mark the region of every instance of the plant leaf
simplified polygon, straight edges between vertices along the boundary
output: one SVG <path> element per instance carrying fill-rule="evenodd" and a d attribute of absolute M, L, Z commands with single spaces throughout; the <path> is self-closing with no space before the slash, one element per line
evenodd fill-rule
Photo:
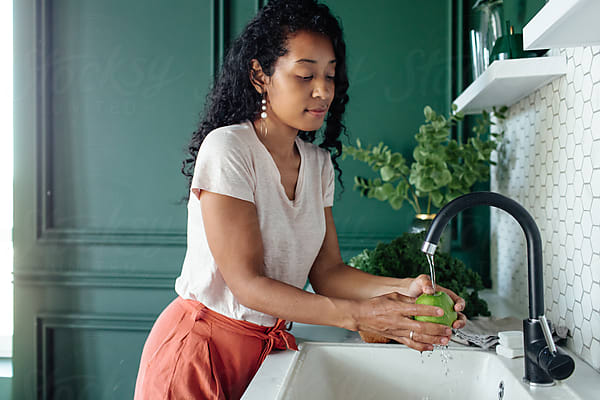
<path fill-rule="evenodd" d="M 395 172 L 393 168 L 387 165 L 380 169 L 380 173 L 383 180 L 383 181 L 387 181 L 385 182 L 392 180 L 395 176 Z"/>

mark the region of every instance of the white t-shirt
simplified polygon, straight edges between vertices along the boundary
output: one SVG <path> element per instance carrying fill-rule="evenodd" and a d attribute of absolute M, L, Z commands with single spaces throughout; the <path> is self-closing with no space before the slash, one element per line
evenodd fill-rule
<path fill-rule="evenodd" d="M 181 273 L 175 284 L 175 290 L 182 298 L 198 300 L 212 310 L 232 318 L 272 327 L 276 322 L 276 318 L 241 305 L 230 291 L 217 267 L 208 245 L 204 228 L 199 199 L 191 191 L 196 188 L 234 197 L 254 203 L 257 210 L 264 250 L 264 271 L 266 276 L 300 288 L 304 286 L 313 263 L 323 243 L 326 227 L 324 209 L 333 205 L 335 178 L 330 155 L 327 151 L 297 137 L 295 141 L 301 157 L 299 172 L 294 200 L 289 200 L 282 185 L 279 171 L 269 152 L 258 138 L 250 120 L 239 124 L 218 128 L 207 135 L 199 150 L 194 171 L 188 204 L 187 250 Z M 235 243 L 231 243 L 231 251 L 235 251 Z"/>

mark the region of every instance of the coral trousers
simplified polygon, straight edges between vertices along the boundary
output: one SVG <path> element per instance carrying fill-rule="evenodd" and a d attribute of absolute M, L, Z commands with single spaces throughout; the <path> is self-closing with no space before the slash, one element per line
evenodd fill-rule
<path fill-rule="evenodd" d="M 135 390 L 134 400 L 165 399 L 190 400 L 195 399 L 239 399 L 262 363 L 267 355 L 274 349 L 290 349 L 297 350 L 295 339 L 285 328 L 286 321 L 279 319 L 274 327 L 266 327 L 243 321 L 232 319 L 209 309 L 198 301 L 186 299 L 178 296 L 165 308 L 156 321 L 144 345 Z"/>

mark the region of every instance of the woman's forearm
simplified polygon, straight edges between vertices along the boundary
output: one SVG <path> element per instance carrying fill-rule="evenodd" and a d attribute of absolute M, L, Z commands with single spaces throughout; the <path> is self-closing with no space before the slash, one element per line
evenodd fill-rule
<path fill-rule="evenodd" d="M 393 339 L 420 351 L 433 350 L 432 344 L 447 344 L 452 331 L 444 325 L 416 321 L 411 318 L 415 315 L 434 316 L 443 316 L 443 310 L 432 306 L 417 304 L 408 297 L 398 293 L 390 293 L 366 299 L 356 300 L 331 297 L 310 293 L 276 280 L 261 275 L 245 280 L 244 288 L 234 292 L 240 303 L 251 308 L 282 319 L 310 324 L 336 326 L 356 331 L 374 332 Z M 346 270 L 338 275 L 346 283 L 342 286 L 334 285 L 328 290 L 352 289 L 356 283 L 361 282 L 367 286 L 371 286 L 374 292 L 363 291 L 358 294 L 369 296 L 377 292 L 376 287 L 389 288 L 385 285 L 377 286 L 376 282 L 394 282 L 387 279 L 374 279 Z M 403 284 L 393 287 L 402 288 Z M 418 281 L 409 279 L 413 283 Z M 460 323 L 464 326 L 464 321 Z"/>
<path fill-rule="evenodd" d="M 356 302 L 348 299 L 336 298 L 311 293 L 279 281 L 263 276 L 258 276 L 246 282 L 243 290 L 239 290 L 235 294 L 242 305 L 253 309 L 286 320 L 309 324 L 334 326 L 352 330 L 357 330 L 357 306 Z"/>
<path fill-rule="evenodd" d="M 413 279 L 401 279 L 386 277 L 376 276 L 341 263 L 325 269 L 322 269 L 317 272 L 311 273 L 310 280 L 312 286 L 316 293 L 338 298 L 353 299 L 365 299 L 393 292 L 397 292 L 406 295 L 408 287 Z"/>

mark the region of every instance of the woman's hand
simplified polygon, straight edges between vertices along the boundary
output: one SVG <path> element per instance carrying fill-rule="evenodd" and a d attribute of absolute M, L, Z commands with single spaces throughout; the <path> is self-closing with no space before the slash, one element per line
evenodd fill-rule
<path fill-rule="evenodd" d="M 442 308 L 432 306 L 415 304 L 415 298 L 407 296 L 394 292 L 358 302 L 356 321 L 358 330 L 376 333 L 404 344 L 419 351 L 428 351 L 433 350 L 433 345 L 448 345 L 452 332 L 450 328 L 444 325 L 434 323 L 417 321 L 412 319 L 413 316 L 421 315 L 432 316 L 443 316 Z"/>
<path fill-rule="evenodd" d="M 448 294 L 454 302 L 454 309 L 457 313 L 457 319 L 452 326 L 455 329 L 462 329 L 466 324 L 466 317 L 462 312 L 465 307 L 465 300 L 454 293 L 454 292 L 439 285 L 436 285 L 436 291 L 442 291 Z M 412 281 L 408 288 L 407 294 L 413 297 L 417 297 L 423 293 L 434 294 L 434 292 L 431 281 L 430 276 L 423 274 L 421 274 Z"/>

